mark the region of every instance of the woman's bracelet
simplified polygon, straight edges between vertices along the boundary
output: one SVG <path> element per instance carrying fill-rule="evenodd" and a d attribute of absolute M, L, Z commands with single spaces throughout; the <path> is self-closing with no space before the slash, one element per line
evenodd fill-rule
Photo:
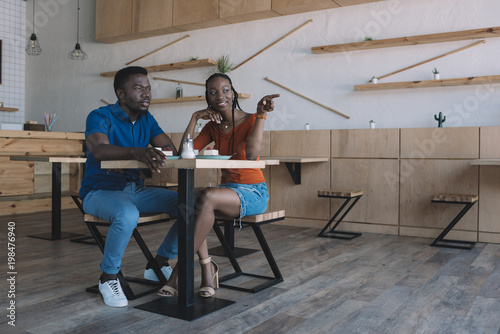
<path fill-rule="evenodd" d="M 262 119 L 266 120 L 264 119 L 267 119 L 267 114 L 263 115 L 261 115 L 257 113 L 255 114 L 256 116 L 256 118 Z"/>

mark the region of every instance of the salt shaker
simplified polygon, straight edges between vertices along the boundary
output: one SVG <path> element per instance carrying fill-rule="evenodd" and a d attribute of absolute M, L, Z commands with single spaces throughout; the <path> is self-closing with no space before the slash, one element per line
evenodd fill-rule
<path fill-rule="evenodd" d="M 195 159 L 196 156 L 193 147 L 193 139 L 188 138 L 183 140 L 183 149 L 181 155 L 182 158 L 185 159 Z"/>

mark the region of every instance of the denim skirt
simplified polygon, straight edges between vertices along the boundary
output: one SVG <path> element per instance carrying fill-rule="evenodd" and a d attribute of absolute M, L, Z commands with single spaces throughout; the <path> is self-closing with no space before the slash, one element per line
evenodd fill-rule
<path fill-rule="evenodd" d="M 260 214 L 266 211 L 268 203 L 269 197 L 267 185 L 264 181 L 263 183 L 253 184 L 248 184 L 228 183 L 222 184 L 217 187 L 222 188 L 226 188 L 234 190 L 238 195 L 240 199 L 240 217 L 237 219 L 247 216 L 253 215 Z"/>

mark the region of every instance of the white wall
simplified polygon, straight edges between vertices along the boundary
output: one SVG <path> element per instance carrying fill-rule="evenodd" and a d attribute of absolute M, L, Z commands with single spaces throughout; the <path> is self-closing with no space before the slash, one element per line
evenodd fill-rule
<path fill-rule="evenodd" d="M 100 72 L 119 70 L 127 62 L 188 34 L 192 36 L 134 64 L 146 66 L 185 61 L 194 56 L 214 59 L 223 54 L 229 54 L 233 63 L 238 64 L 309 19 L 313 18 L 312 22 L 230 74 L 237 91 L 252 94 L 250 99 L 241 101 L 242 109 L 253 113 L 257 102 L 265 94 L 280 93 L 274 114 L 268 117 L 266 130 L 282 130 L 303 129 L 306 122 L 311 123 L 311 129 L 340 129 L 367 128 L 369 120 L 374 119 L 378 128 L 433 127 L 438 125 L 433 116 L 443 111 L 447 118 L 444 127 L 500 125 L 500 85 L 388 90 L 369 92 L 355 92 L 352 86 L 367 82 L 373 74 L 379 76 L 468 45 L 476 41 L 463 41 L 322 55 L 312 54 L 310 47 L 359 41 L 367 35 L 379 39 L 499 26 L 500 0 L 471 1 L 467 0 L 393 0 L 230 25 L 108 45 L 94 41 L 95 0 L 81 0 L 80 43 L 90 57 L 82 62 L 70 60 L 66 55 L 73 49 L 76 39 L 76 0 L 38 0 L 40 23 L 37 33 L 42 42 L 42 56 L 26 58 L 26 119 L 42 121 L 43 112 L 61 115 L 54 127 L 54 131 L 84 131 L 86 114 L 102 105 L 101 99 L 115 103 L 112 79 L 99 77 Z M 442 79 L 500 74 L 500 38 L 489 38 L 484 44 L 387 78 L 384 82 L 432 79 L 432 67 L 440 68 Z M 194 103 L 154 105 L 150 109 L 166 132 L 182 132 L 193 111 L 203 108 L 205 103 Z M 157 73 L 150 75 L 202 83 L 210 73 L 209 68 Z M 346 119 L 266 81 L 264 76 L 350 116 Z M 155 98 L 175 97 L 175 83 L 155 81 L 150 78 Z M 203 87 L 184 85 L 184 96 L 203 94 Z M 26 13 L 30 17 L 32 2 L 28 0 Z"/>
<path fill-rule="evenodd" d="M 16 0 L 0 0 L 0 40 L 2 40 L 2 83 L 0 86 L 0 101 L 8 108 L 17 108 L 18 112 L 12 112 L 0 111 L 0 123 L 5 124 L 20 124 L 24 123 L 25 97 L 25 78 L 24 74 L 25 66 L 25 53 L 24 49 L 25 45 L 25 2 Z"/>

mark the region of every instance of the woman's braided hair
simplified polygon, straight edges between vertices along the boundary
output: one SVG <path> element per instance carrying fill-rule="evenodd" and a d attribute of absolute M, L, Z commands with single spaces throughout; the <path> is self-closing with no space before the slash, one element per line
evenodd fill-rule
<path fill-rule="evenodd" d="M 230 141 L 230 152 L 228 152 L 228 155 L 234 155 L 234 142 L 235 124 L 234 115 L 236 106 L 240 110 L 242 109 L 239 104 L 238 98 L 238 94 L 235 89 L 229 76 L 225 74 L 221 73 L 214 73 L 206 80 L 205 87 L 206 88 L 205 95 L 206 101 L 209 108 L 212 108 L 209 101 L 208 95 L 208 91 L 207 86 L 210 81 L 215 78 L 223 78 L 229 81 L 232 91 L 234 96 L 232 102 L 232 121 L 233 129 Z M 219 132 L 219 147 L 220 145 L 220 130 Z"/>

